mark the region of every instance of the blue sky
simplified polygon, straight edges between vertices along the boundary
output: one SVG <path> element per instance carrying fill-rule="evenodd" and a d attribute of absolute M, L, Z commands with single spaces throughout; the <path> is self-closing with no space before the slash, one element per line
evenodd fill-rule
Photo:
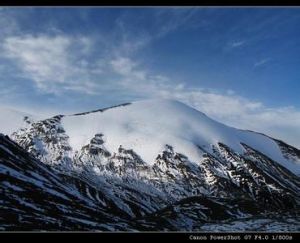
<path fill-rule="evenodd" d="M 232 126 L 266 133 L 300 147 L 300 30 L 300 8 L 116 8 L 10 8 L 0 8 L 0 100 L 2 105 L 31 112 L 52 113 L 67 113 L 83 111 L 130 101 L 149 98 L 171 98 L 180 100 L 204 112 L 215 119 Z"/>

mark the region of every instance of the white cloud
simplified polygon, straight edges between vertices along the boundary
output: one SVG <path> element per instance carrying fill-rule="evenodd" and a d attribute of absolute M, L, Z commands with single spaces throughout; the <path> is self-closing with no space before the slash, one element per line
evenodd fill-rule
<path fill-rule="evenodd" d="M 137 63 L 133 62 L 130 58 L 124 57 L 117 57 L 110 61 L 110 63 L 112 67 L 114 72 L 120 75 L 124 78 L 128 79 L 132 79 L 132 81 L 136 80 L 143 81 L 145 80 L 146 75 L 145 71 L 141 70 L 136 70 L 136 68 L 138 65 Z"/>
<path fill-rule="evenodd" d="M 113 68 L 113 70 L 117 73 L 121 74 L 122 75 L 127 75 L 132 74 L 134 67 L 136 67 L 136 63 L 134 63 L 131 59 L 123 57 L 119 57 L 119 58 L 112 60 L 111 59 L 111 64 Z"/>
<path fill-rule="evenodd" d="M 82 54 L 86 54 L 90 48 L 91 43 L 89 39 L 81 37 L 79 38 L 71 38 L 66 36 L 60 35 L 53 36 L 45 35 L 31 36 L 33 35 L 26 35 L 24 36 L 14 36 L 5 38 L 2 46 L 6 57 L 16 61 L 17 66 L 21 69 L 24 76 L 34 81 L 38 89 L 47 93 L 59 93 L 64 91 L 64 89 L 75 89 L 81 87 L 81 92 L 92 92 L 92 89 L 89 89 L 92 85 L 89 79 L 90 71 L 93 71 L 86 60 L 80 60 Z M 79 64 L 77 63 L 79 58 Z"/>

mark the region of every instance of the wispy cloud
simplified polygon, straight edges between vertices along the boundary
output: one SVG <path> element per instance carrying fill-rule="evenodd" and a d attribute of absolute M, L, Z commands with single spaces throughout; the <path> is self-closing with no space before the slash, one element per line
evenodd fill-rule
<path fill-rule="evenodd" d="M 254 63 L 254 67 L 257 67 L 265 65 L 272 60 L 270 59 L 272 58 L 265 58 L 263 59 L 262 59 Z"/>
<path fill-rule="evenodd" d="M 157 29 L 157 37 L 161 37 L 166 35 L 180 28 L 188 29 L 189 28 L 195 28 L 195 26 L 199 27 L 202 26 L 203 21 L 201 21 L 197 18 L 197 14 L 199 10 L 198 8 L 179 8 L 173 7 L 175 8 L 171 8 L 161 9 L 155 13 L 155 18 Z"/>
<path fill-rule="evenodd" d="M 75 38 L 71 38 L 66 36 L 60 35 L 55 36 L 43 35 L 34 36 L 30 35 L 24 35 L 20 36 L 6 37 L 2 45 L 5 57 L 14 60 L 17 66 L 22 72 L 23 76 L 35 82 L 37 88 L 43 92 L 50 93 L 57 93 L 62 92 L 66 89 L 75 89 L 80 87 L 83 92 L 92 92 L 92 84 L 89 79 L 89 77 L 95 67 L 91 67 L 88 62 L 80 58 L 81 54 L 86 54 L 90 47 L 90 43 L 89 39 L 83 37 Z"/>
<path fill-rule="evenodd" d="M 235 41 L 231 43 L 230 42 L 230 47 L 233 48 L 235 48 L 243 46 L 245 43 L 245 41 Z"/>
<path fill-rule="evenodd" d="M 170 7 L 166 8 L 156 9 L 156 11 L 153 11 L 152 15 L 138 16 L 142 19 L 137 18 L 134 22 L 127 13 L 122 14 L 115 20 L 116 28 L 112 31 L 114 38 L 119 40 L 116 49 L 117 51 L 113 50 L 113 52 L 121 53 L 125 55 L 131 54 L 156 41 L 163 38 L 169 34 L 178 30 L 194 29 L 202 27 L 207 24 L 207 19 L 202 19 L 196 14 L 199 12 L 199 8 L 192 8 L 194 7 L 187 8 Z M 151 27 L 142 29 L 138 27 L 140 21 L 144 21 L 143 18 L 151 18 Z"/>

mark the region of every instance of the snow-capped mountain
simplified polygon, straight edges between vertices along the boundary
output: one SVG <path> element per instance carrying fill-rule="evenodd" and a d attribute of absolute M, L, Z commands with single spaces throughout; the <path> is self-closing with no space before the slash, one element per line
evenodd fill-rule
<path fill-rule="evenodd" d="M 232 128 L 211 119 L 201 112 L 176 101 L 168 100 L 148 100 L 128 103 L 98 110 L 70 115 L 59 115 L 43 120 L 26 119 L 26 126 L 22 126 L 7 134 L 20 146 L 30 154 L 36 164 L 41 165 L 40 161 L 57 176 L 67 178 L 75 183 L 80 180 L 81 193 L 108 214 L 118 215 L 121 220 L 135 222 L 143 228 L 139 228 L 135 225 L 124 223 L 123 227 L 115 226 L 107 220 L 107 229 L 116 230 L 146 229 L 159 230 L 203 230 L 205 225 L 232 220 L 248 220 L 257 217 L 274 218 L 281 213 L 298 223 L 300 195 L 300 150 L 263 134 Z M 114 205 L 112 210 L 96 199 L 98 194 L 105 198 L 107 204 Z M 1 146 L 5 151 L 8 145 L 6 144 Z M 1 185 L 5 187 L 5 176 Z M 6 163 L 5 157 L 0 163 Z M 94 220 L 99 223 L 99 218 Z"/>

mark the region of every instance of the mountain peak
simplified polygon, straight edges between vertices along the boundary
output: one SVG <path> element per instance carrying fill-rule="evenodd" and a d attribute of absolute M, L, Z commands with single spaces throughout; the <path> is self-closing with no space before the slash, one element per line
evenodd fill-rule
<path fill-rule="evenodd" d="M 69 141 L 70 145 L 74 151 L 78 151 L 90 142 L 94 135 L 99 133 L 103 134 L 104 145 L 108 151 L 117 151 L 121 144 L 126 149 L 133 149 L 147 164 L 152 164 L 159 153 L 163 151 L 166 144 L 171 145 L 178 152 L 184 154 L 188 154 L 191 161 L 197 162 L 203 153 L 197 148 L 200 146 L 205 148 L 210 152 L 217 143 L 225 144 L 238 153 L 244 153 L 245 149 L 240 143 L 244 143 L 260 151 L 274 160 L 284 165 L 291 170 L 300 173 L 299 165 L 291 162 L 284 158 L 276 142 L 272 139 L 261 134 L 257 134 L 252 132 L 239 130 L 225 125 L 210 118 L 203 113 L 178 101 L 169 99 L 149 99 L 116 106 L 113 108 L 101 110 L 105 112 L 94 112 L 84 113 L 84 115 L 68 116 L 63 117 L 61 123 L 69 137 Z"/>
<path fill-rule="evenodd" d="M 63 126 L 70 137 L 70 144 L 76 151 L 92 139 L 93 135 L 99 132 L 103 133 L 106 140 L 105 145 L 115 152 L 120 144 L 124 144 L 128 149 L 133 148 L 138 152 L 145 161 L 152 163 L 155 159 L 158 153 L 164 149 L 165 145 L 172 141 L 174 146 L 180 148 L 186 148 L 195 159 L 199 154 L 196 144 L 217 142 L 214 140 L 201 141 L 198 136 L 200 127 L 205 131 L 216 129 L 213 127 L 226 127 L 208 118 L 202 113 L 176 100 L 164 99 L 150 99 L 148 100 L 136 101 L 129 104 L 116 106 L 112 109 L 102 109 L 97 111 L 106 111 L 104 112 L 92 112 L 78 114 L 83 116 L 74 116 L 64 117 L 62 121 Z"/>

